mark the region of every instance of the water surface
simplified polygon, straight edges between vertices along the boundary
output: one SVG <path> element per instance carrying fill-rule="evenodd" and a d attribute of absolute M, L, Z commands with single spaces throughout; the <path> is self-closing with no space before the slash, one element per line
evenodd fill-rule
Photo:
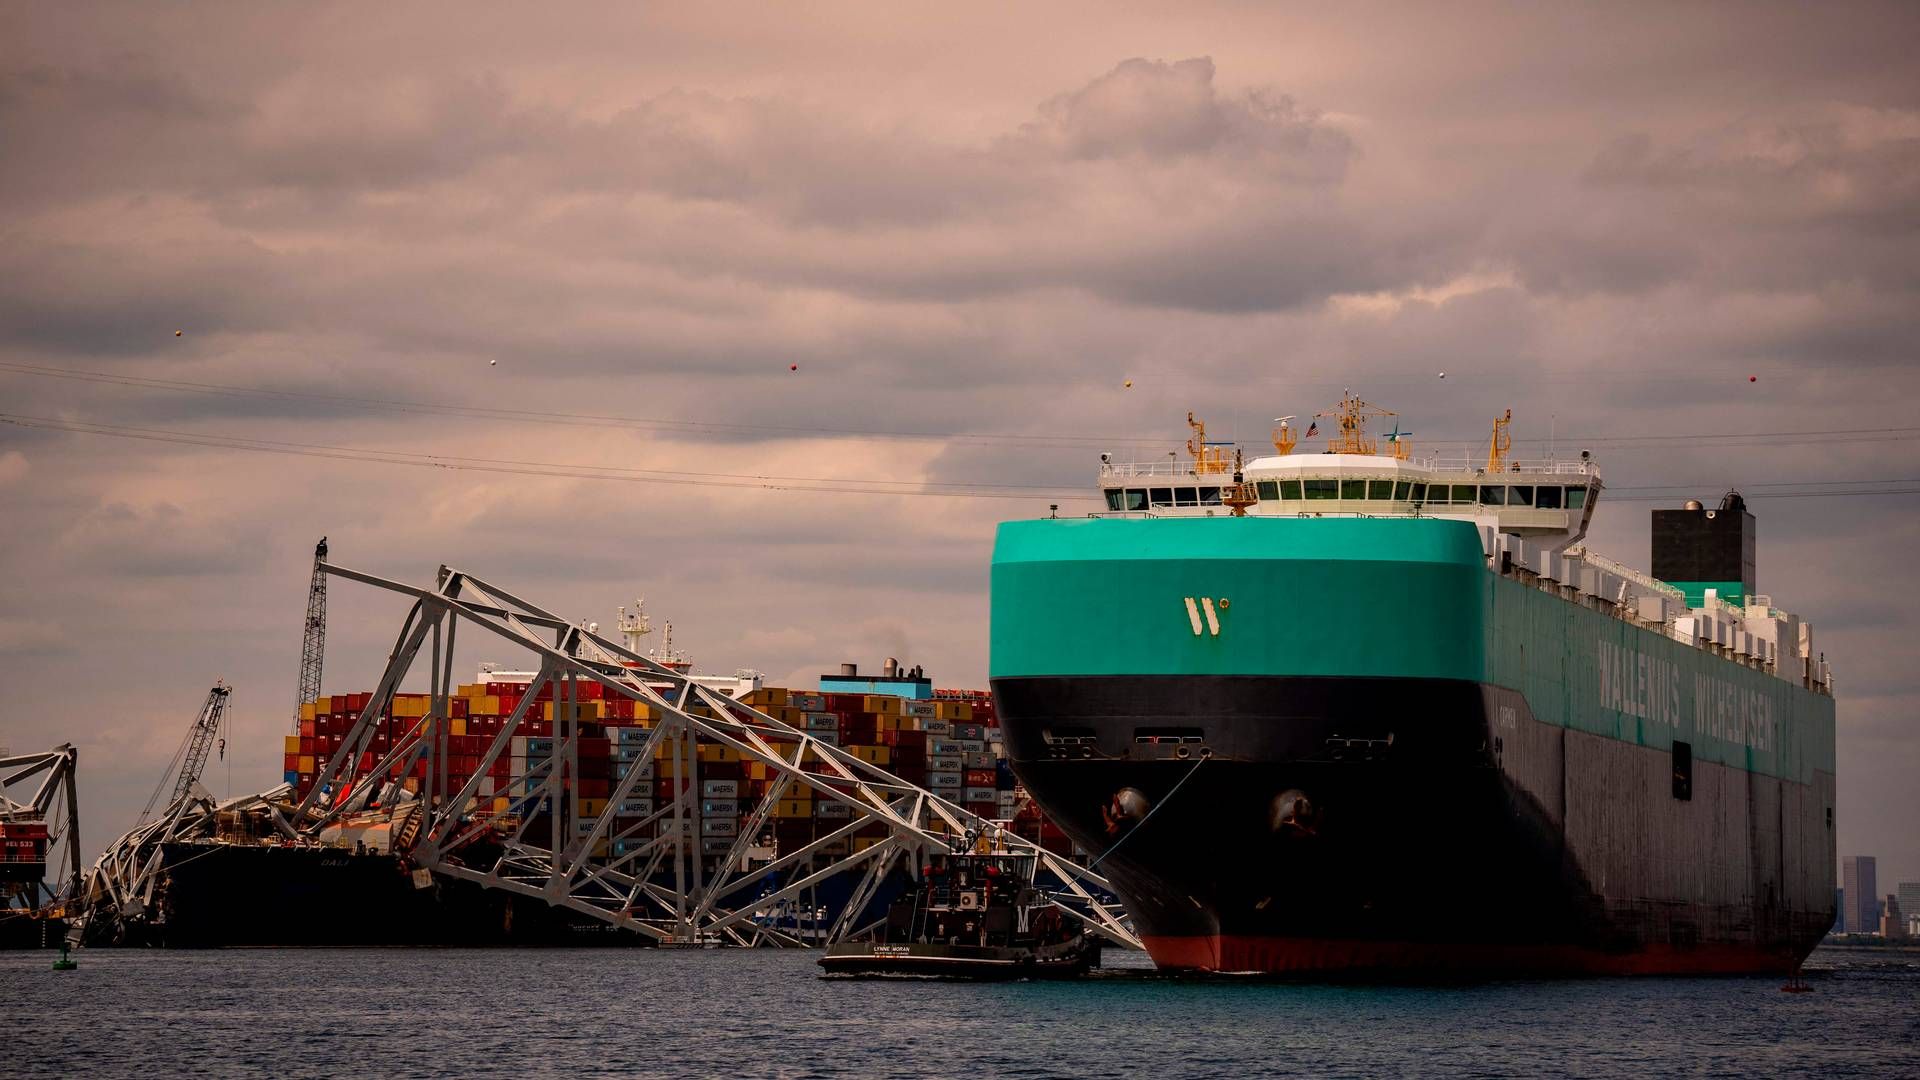
<path fill-rule="evenodd" d="M 624 950 L 388 950 L 85 951 L 78 972 L 52 973 L 48 952 L 0 953 L 0 993 L 11 1027 L 0 1075 L 420 1076 L 467 1075 L 902 1077 L 1189 1076 L 1649 1076 L 1920 1076 L 1920 955 L 1818 952 L 1808 966 L 1812 994 L 1781 994 L 1779 979 L 1643 979 L 1381 987 L 1171 979 L 1154 976 L 1137 954 L 1108 954 L 1109 971 L 1081 982 L 1002 984 L 817 979 L 813 953 Z"/>

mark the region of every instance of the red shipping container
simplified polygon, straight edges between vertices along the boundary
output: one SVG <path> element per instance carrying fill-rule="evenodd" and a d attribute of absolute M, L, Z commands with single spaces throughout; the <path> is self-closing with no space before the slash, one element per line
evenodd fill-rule
<path fill-rule="evenodd" d="M 986 769 L 984 770 L 966 770 L 963 775 L 966 786 L 973 787 L 992 787 L 996 781 L 995 770 Z"/>

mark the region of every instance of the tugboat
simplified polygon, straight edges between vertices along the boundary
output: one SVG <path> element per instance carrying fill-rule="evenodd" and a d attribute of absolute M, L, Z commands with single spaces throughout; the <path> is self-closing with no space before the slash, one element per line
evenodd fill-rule
<path fill-rule="evenodd" d="M 934 857 L 923 869 L 920 882 L 891 903 L 885 922 L 867 939 L 832 944 L 818 962 L 827 974 L 859 976 L 895 975 L 988 980 L 1079 977 L 1098 964 L 1100 943 L 1033 885 L 1037 855 L 1002 853 L 954 853 Z"/>

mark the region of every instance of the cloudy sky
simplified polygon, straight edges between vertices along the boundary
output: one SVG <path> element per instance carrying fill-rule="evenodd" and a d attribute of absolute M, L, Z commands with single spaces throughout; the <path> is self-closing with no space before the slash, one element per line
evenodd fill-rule
<path fill-rule="evenodd" d="M 213 678 L 235 685 L 231 754 L 209 773 L 217 792 L 271 784 L 291 712 L 310 548 L 327 533 L 337 562 L 423 582 L 442 561 L 500 581 L 564 613 L 603 620 L 640 593 L 707 671 L 749 666 L 796 686 L 843 660 L 921 662 L 943 686 L 983 684 L 990 530 L 998 519 L 1082 510 L 1098 452 L 1157 457 L 1183 439 L 1186 409 L 1257 448 L 1274 416 L 1326 408 L 1347 385 L 1399 413 L 1424 448 L 1464 444 L 1509 406 L 1521 450 L 1593 448 L 1616 495 L 1593 546 L 1644 566 L 1649 509 L 1742 486 L 1761 520 L 1760 589 L 1813 621 L 1840 685 L 1841 850 L 1879 855 L 1882 884 L 1920 877 L 1919 610 L 1908 589 L 1920 536 L 1920 439 L 1914 345 L 1920 326 L 1920 13 L 1910 5 L 1113 5 L 806 5 L 805 12 L 707 3 L 531 14 L 508 7 L 7 6 L 0 32 L 0 413 L 39 425 L 0 424 L 0 744 L 82 746 L 88 851 L 131 823 Z M 381 598 L 336 585 L 325 684 L 334 693 L 371 687 L 401 611 Z"/>

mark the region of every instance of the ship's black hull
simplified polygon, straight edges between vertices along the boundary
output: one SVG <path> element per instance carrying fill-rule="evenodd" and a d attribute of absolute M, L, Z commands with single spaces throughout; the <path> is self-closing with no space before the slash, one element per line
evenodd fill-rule
<path fill-rule="evenodd" d="M 302 946 L 478 946 L 645 945 L 649 939 L 531 898 L 437 877 L 421 889 L 398 859 L 384 854 L 359 854 L 335 849 L 187 843 L 165 845 L 166 882 L 159 919 L 150 926 L 135 922 L 125 934 L 107 933 L 88 944 L 179 947 Z"/>
<path fill-rule="evenodd" d="M 1382 678 L 1110 677 L 997 679 L 994 687 L 1014 769 L 1045 810 L 1084 848 L 1095 853 L 1160 967 L 1263 972 L 1469 974 L 1791 971 L 1820 939 L 1828 912 L 1799 912 L 1734 880 L 1710 881 L 1704 899 L 1631 894 L 1590 880 L 1596 845 L 1641 843 L 1632 831 L 1668 828 L 1665 790 L 1647 790 L 1667 766 L 1638 747 L 1599 746 L 1533 720 L 1519 695 L 1462 681 Z M 1564 797 L 1617 803 L 1617 834 L 1567 839 Z M 1591 797 L 1564 775 L 1568 768 L 1606 771 Z M 1547 760 L 1558 761 L 1559 779 L 1532 775 Z"/>

